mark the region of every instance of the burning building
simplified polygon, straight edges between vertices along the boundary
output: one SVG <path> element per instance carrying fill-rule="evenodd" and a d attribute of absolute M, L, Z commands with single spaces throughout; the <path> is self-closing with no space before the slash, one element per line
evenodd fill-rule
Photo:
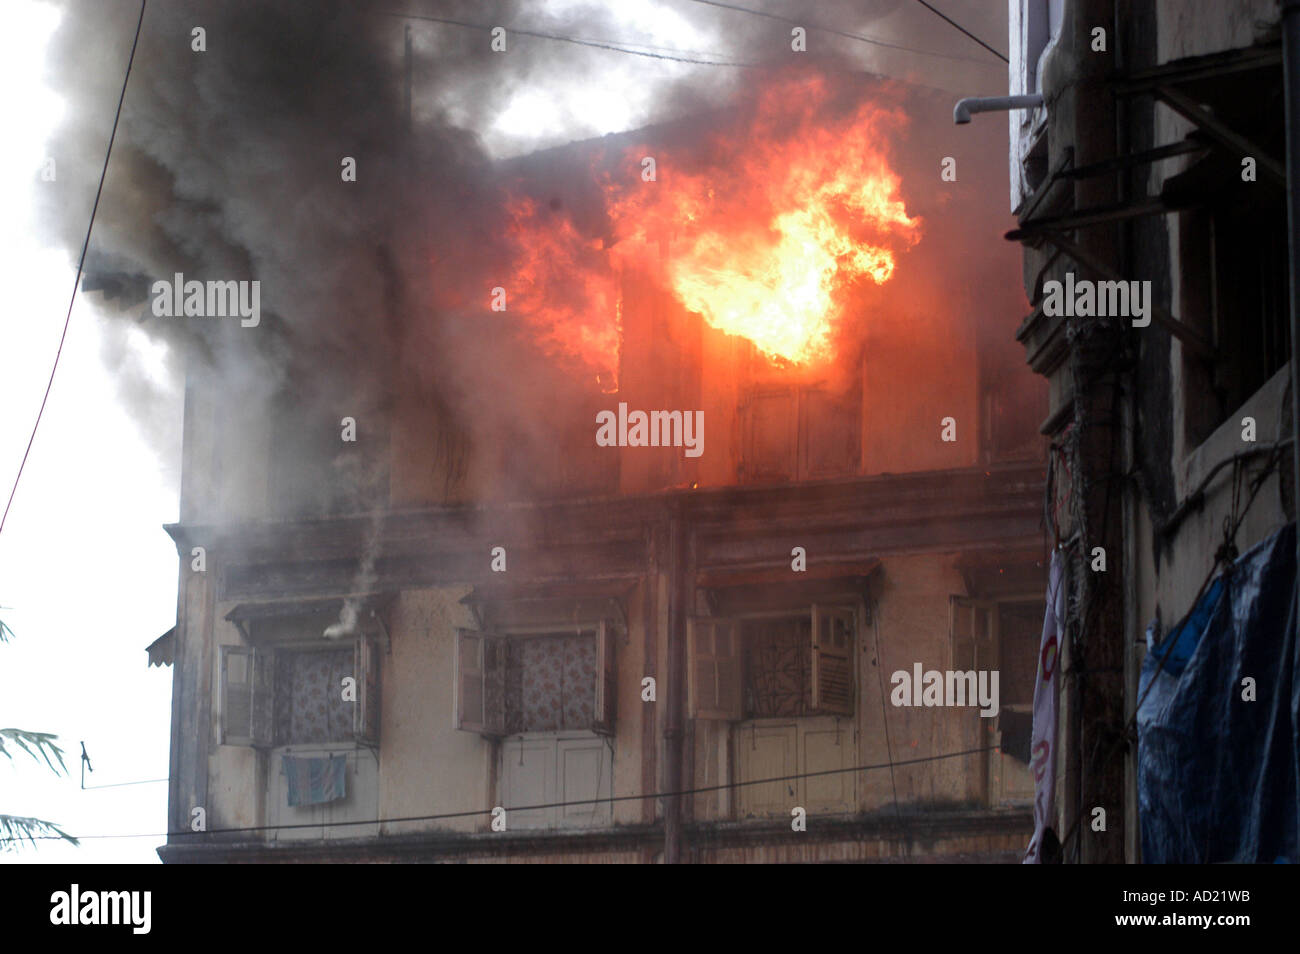
<path fill-rule="evenodd" d="M 425 128 L 377 77 L 344 153 L 333 131 L 269 132 L 288 115 L 321 116 L 336 104 L 312 86 L 240 71 L 184 152 L 233 116 L 280 151 L 242 190 L 202 157 L 181 163 L 160 144 L 141 144 L 134 179 L 168 181 L 173 195 L 156 244 L 104 265 L 103 288 L 180 272 L 260 281 L 263 314 L 256 328 L 168 325 L 188 356 L 180 522 L 168 527 L 181 557 L 177 625 L 150 653 L 175 665 L 167 861 L 438 860 L 618 861 L 1019 860 L 1030 833 L 1029 721 L 1045 588 L 1040 425 L 1047 405 L 1000 318 L 1024 309 L 1012 247 L 988 242 L 981 226 L 1006 214 L 986 184 L 1001 174 L 1001 137 L 982 128 L 957 140 L 946 120 L 952 97 L 856 72 L 767 71 L 723 109 L 696 110 L 648 128 L 490 163 L 448 125 Z M 979 673 L 993 700 L 900 701 L 894 688 L 911 673 Z M 356 181 L 304 172 L 302 194 L 282 201 L 276 182 L 324 151 L 354 159 Z M 356 65 L 355 32 L 321 25 L 309 71 Z"/>

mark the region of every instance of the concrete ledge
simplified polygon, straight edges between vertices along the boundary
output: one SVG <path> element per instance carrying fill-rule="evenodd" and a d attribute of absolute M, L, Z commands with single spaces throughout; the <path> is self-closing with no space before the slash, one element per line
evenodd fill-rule
<path fill-rule="evenodd" d="M 1183 500 L 1197 489 L 1214 467 L 1236 454 L 1257 448 L 1266 447 L 1291 435 L 1280 433 L 1283 416 L 1283 403 L 1290 376 L 1290 363 L 1277 372 L 1235 411 L 1204 441 L 1186 456 L 1180 469 L 1177 491 L 1179 500 Z M 1252 444 L 1242 441 L 1242 419 L 1248 416 L 1256 420 L 1256 443 Z M 1225 468 L 1216 479 L 1231 479 L 1231 471 Z"/>
<path fill-rule="evenodd" d="M 684 831 L 686 853 L 693 861 L 731 863 L 833 862 L 942 863 L 1017 861 L 1032 831 L 1032 813 L 1026 809 L 1007 810 L 960 810 L 827 818 L 810 816 L 806 832 L 793 832 L 785 820 L 689 824 Z M 439 832 L 305 842 L 174 841 L 157 849 L 165 863 L 424 863 L 453 862 L 570 863 L 650 863 L 660 860 L 664 836 L 661 824 L 596 830 L 487 833 Z"/>

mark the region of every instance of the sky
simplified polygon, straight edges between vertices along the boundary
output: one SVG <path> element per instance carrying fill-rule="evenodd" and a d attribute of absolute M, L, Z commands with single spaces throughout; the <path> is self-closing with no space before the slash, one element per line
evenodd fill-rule
<path fill-rule="evenodd" d="M 0 813 L 40 816 L 83 838 L 79 847 L 57 842 L 0 854 L 0 863 L 156 863 L 166 817 L 166 789 L 168 761 L 172 669 L 147 667 L 146 646 L 176 623 L 177 553 L 162 525 L 177 521 L 183 387 L 161 349 L 139 329 L 101 312 L 95 295 L 78 296 L 47 407 L 0 540 L 0 616 L 16 636 L 0 646 L 0 725 L 58 734 L 69 771 L 60 777 L 20 752 L 0 763 Z M 0 31 L 0 123 L 7 133 L 0 154 L 0 279 L 8 298 L 0 316 L 0 506 L 13 484 L 54 360 L 76 271 L 77 249 L 44 246 L 32 240 L 39 190 L 65 190 L 59 201 L 84 204 L 80 222 L 88 221 L 94 183 L 68 182 L 68 176 L 42 181 L 46 141 L 64 118 L 57 77 L 48 76 L 45 48 L 62 17 L 78 15 L 77 4 L 42 0 L 5 0 Z M 523 86 L 496 116 L 461 116 L 496 157 L 635 127 L 654 117 L 655 91 L 684 77 L 717 87 L 738 81 L 735 72 L 609 52 L 604 82 L 566 81 L 561 69 Z M 717 53 L 731 49 L 738 13 L 682 0 L 619 0 L 602 29 L 618 29 L 618 37 L 591 34 L 590 39 L 634 41 L 641 49 Z M 981 51 L 914 4 L 894 4 L 891 13 L 871 24 L 876 35 L 921 38 L 916 45 L 942 49 L 977 59 Z M 934 67 L 937 61 L 859 43 L 862 68 L 891 73 Z M 140 370 L 151 377 L 157 406 L 146 429 L 121 390 Z M 138 7 L 133 0 L 96 0 L 121 6 L 122 30 L 103 40 L 118 53 L 95 60 L 125 65 Z M 970 94 L 1005 92 L 1005 71 L 955 61 Z M 529 26 L 544 27 L 584 6 L 581 0 L 541 0 L 526 7 Z M 944 10 L 977 27 L 987 11 L 950 0 Z M 79 756 L 83 741 L 94 769 L 80 789 Z M 841 3 L 815 7 L 831 22 L 847 8 Z M 1005 49 L 1005 34 L 985 28 L 985 38 Z M 103 108 L 111 117 L 120 73 Z"/>
<path fill-rule="evenodd" d="M 113 371 L 124 347 L 148 364 L 158 363 L 154 345 L 142 335 L 102 321 L 90 299 L 79 298 L 42 422 L 0 542 L 0 616 L 16 635 L 0 647 L 0 725 L 57 733 L 70 771 L 60 778 L 22 753 L 0 761 L 0 813 L 41 816 L 76 834 L 157 833 L 165 827 L 166 785 L 157 783 L 80 791 L 79 743 L 84 741 L 94 767 L 88 785 L 165 778 L 167 774 L 171 670 L 148 667 L 144 648 L 175 622 L 177 565 L 174 547 L 161 526 L 176 519 L 178 446 L 163 446 L 142 431 L 119 402 Z M 4 394 L 0 425 L 0 478 L 6 499 L 47 383 L 73 285 L 75 261 L 68 250 L 32 244 L 35 189 L 59 187 L 57 156 L 53 183 L 39 178 L 45 140 L 60 119 L 60 98 L 42 84 L 44 47 L 60 16 L 53 5 L 15 0 L 5 4 L 0 56 L 8 94 L 0 121 L 8 132 L 0 158 L 0 282 L 7 290 L 7 306 L 0 315 L 0 376 Z M 78 847 L 53 842 L 0 856 L 0 862 L 151 862 L 155 837 L 87 839 Z M 159 379 L 178 420 L 182 410 L 180 387 Z"/>

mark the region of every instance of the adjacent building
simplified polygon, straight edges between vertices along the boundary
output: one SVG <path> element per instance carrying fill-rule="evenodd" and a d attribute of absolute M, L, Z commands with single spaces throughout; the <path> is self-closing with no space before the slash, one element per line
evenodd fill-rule
<path fill-rule="evenodd" d="M 1281 536 L 1295 517 L 1291 301 L 1296 224 L 1287 222 L 1288 161 L 1281 3 L 1104 0 L 1013 0 L 1011 4 L 1011 94 L 1042 94 L 1042 105 L 1010 113 L 1011 203 L 1019 224 L 1007 237 L 1024 247 L 1024 286 L 1032 308 L 1017 333 L 1031 366 L 1050 385 L 1050 410 L 1040 428 L 1048 440 L 1048 533 L 1065 560 L 1067 591 L 1055 826 L 1067 861 L 1250 861 L 1295 856 L 1294 780 L 1264 770 L 1269 759 L 1245 739 L 1296 737 L 1292 706 L 1294 625 L 1285 618 L 1296 566 Z M 1089 304 L 1061 315 L 1052 292 L 1087 285 L 1097 290 L 1097 302 L 1124 291 L 1148 295 L 1146 314 Z M 1221 573 L 1237 616 L 1224 622 L 1225 641 L 1216 651 L 1200 617 L 1176 629 L 1194 611 L 1227 613 L 1207 587 Z M 1291 807 L 1289 849 L 1259 806 L 1274 796 Z M 1288 565 L 1273 577 L 1245 559 L 1255 547 L 1275 548 Z M 1148 698 L 1147 685 L 1172 674 L 1178 699 L 1166 705 L 1163 689 Z M 1199 648 L 1189 676 L 1178 632 Z M 1282 606 L 1261 619 L 1244 611 L 1275 600 Z M 1175 756 L 1165 748 L 1171 729 L 1187 741 Z M 1218 780 L 1249 777 L 1249 797 Z M 1229 848 L 1210 834 L 1239 830 Z M 1246 678 L 1262 692 L 1247 700 Z"/>

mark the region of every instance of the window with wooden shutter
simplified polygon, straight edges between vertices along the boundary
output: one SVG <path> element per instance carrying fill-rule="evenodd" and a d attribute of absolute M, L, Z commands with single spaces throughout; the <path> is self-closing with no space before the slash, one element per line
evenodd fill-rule
<path fill-rule="evenodd" d="M 455 676 L 455 727 L 462 730 L 477 732 L 485 736 L 498 737 L 505 734 L 505 639 L 486 632 L 458 629 Z"/>
<path fill-rule="evenodd" d="M 853 652 L 854 614 L 851 609 L 831 608 L 814 604 L 812 611 L 812 655 L 811 704 L 814 711 L 830 714 L 853 715 Z"/>
<path fill-rule="evenodd" d="M 774 391 L 766 390 L 753 393 L 739 407 L 743 438 L 740 477 L 745 482 L 788 480 L 796 478 L 798 463 L 798 425 L 797 392 L 792 388 L 783 388 Z"/>
<path fill-rule="evenodd" d="M 730 721 L 742 719 L 741 674 L 738 625 L 735 620 L 696 618 L 688 624 L 688 695 L 690 714 L 693 718 Z"/>
<path fill-rule="evenodd" d="M 220 659 L 221 711 L 220 726 L 222 744 L 249 746 L 268 746 L 272 744 L 274 670 L 270 653 L 243 646 L 222 646 Z"/>
<path fill-rule="evenodd" d="M 356 641 L 354 649 L 354 672 L 357 682 L 354 715 L 354 728 L 357 741 L 369 745 L 377 745 L 379 741 L 380 713 L 379 651 L 375 640 L 363 637 Z"/>
<path fill-rule="evenodd" d="M 594 731 L 605 734 L 613 735 L 616 712 L 616 701 L 617 671 L 615 663 L 615 627 L 603 619 L 598 626 L 596 637 L 596 676 L 595 701 L 592 727 Z"/>

